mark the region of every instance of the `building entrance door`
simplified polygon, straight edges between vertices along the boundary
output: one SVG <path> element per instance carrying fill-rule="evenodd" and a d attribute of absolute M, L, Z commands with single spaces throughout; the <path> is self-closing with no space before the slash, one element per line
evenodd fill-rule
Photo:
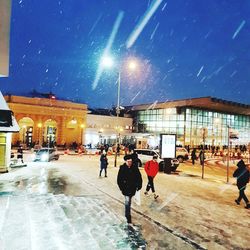
<path fill-rule="evenodd" d="M 30 147 L 31 145 L 32 147 L 33 142 L 33 138 L 32 140 L 33 134 L 33 127 L 32 126 L 28 126 L 27 128 L 25 141 L 26 145 Z"/>
<path fill-rule="evenodd" d="M 55 145 L 56 141 L 56 127 L 54 127 L 48 126 L 47 129 L 47 142 L 50 147 L 53 147 Z"/>

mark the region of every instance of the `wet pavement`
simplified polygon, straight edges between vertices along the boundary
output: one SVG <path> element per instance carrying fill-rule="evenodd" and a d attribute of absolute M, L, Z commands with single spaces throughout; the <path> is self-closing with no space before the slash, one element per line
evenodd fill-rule
<path fill-rule="evenodd" d="M 0 246 L 5 245 L 5 249 L 21 249 L 14 247 L 10 248 L 11 244 L 20 243 L 23 237 L 27 243 L 23 249 L 77 249 L 122 249 L 214 249 L 218 250 L 233 249 L 249 249 L 249 234 L 248 230 L 250 223 L 248 210 L 244 208 L 244 204 L 237 206 L 234 201 L 238 193 L 234 178 L 230 177 L 229 183 L 225 183 L 225 166 L 206 163 L 205 168 L 205 179 L 201 179 L 201 169 L 199 165 L 192 166 L 190 162 L 181 165 L 175 174 L 167 175 L 161 172 L 156 176 L 155 187 L 159 198 L 155 201 L 152 195 L 147 196 L 141 195 L 141 206 L 132 201 L 132 220 L 134 224 L 134 228 L 128 228 L 125 221 L 124 212 L 124 199 L 116 183 L 118 167 L 114 167 L 114 157 L 109 156 L 108 178 L 99 178 L 99 156 L 78 156 L 62 155 L 59 160 L 48 163 L 33 163 L 28 161 L 28 155 L 25 155 L 28 167 L 14 170 L 7 174 L 0 175 L 0 217 L 1 239 Z M 23 234 L 15 232 L 17 226 L 8 214 L 17 215 L 17 219 L 23 218 L 26 223 L 23 230 Z M 147 178 L 144 170 L 140 169 L 143 179 L 143 192 L 147 182 Z M 41 239 L 47 234 L 51 235 L 48 242 Z M 118 165 L 122 163 L 122 157 L 118 157 Z M 246 193 L 248 197 L 250 189 L 248 187 Z"/>
<path fill-rule="evenodd" d="M 62 172 L 57 168 L 51 168 L 38 163 L 35 168 L 25 169 L 26 173 L 15 175 L 14 179 L 6 180 L 2 180 L 0 186 L 0 219 L 1 233 L 0 244 L 3 250 L 24 249 L 89 249 L 199 249 L 199 246 L 187 241 L 176 234 L 133 208 L 133 217 L 136 221 L 132 228 L 125 223 L 123 215 L 119 212 L 123 210 L 123 201 L 113 197 L 93 185 L 89 185 L 88 181 L 76 182 L 68 175 Z"/>

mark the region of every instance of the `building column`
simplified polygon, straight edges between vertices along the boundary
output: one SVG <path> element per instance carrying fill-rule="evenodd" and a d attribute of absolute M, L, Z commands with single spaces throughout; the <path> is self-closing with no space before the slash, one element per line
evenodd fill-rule
<path fill-rule="evenodd" d="M 36 131 L 36 135 L 34 135 L 35 140 L 39 142 L 37 143 L 41 146 L 43 142 L 43 125 L 42 118 L 43 117 L 39 116 L 36 121 L 34 130 Z"/>
<path fill-rule="evenodd" d="M 62 120 L 58 123 L 57 140 L 57 144 L 62 145 L 66 142 L 65 135 L 66 123 L 66 119 L 65 117 L 61 117 L 60 120 Z"/>

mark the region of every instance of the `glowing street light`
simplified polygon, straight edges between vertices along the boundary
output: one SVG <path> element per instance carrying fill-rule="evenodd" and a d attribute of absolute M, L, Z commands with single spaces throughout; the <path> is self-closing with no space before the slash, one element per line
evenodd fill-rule
<path fill-rule="evenodd" d="M 135 60 L 131 60 L 128 64 L 128 68 L 133 71 L 137 69 L 138 65 L 136 61 Z"/>
<path fill-rule="evenodd" d="M 121 64 L 115 67 L 118 69 L 118 73 L 117 90 L 117 100 L 116 113 L 118 119 L 120 112 L 121 109 L 120 106 L 120 97 L 121 79 L 121 71 L 123 67 L 122 67 L 123 65 Z M 114 65 L 115 64 L 113 59 L 111 56 L 105 55 L 107 56 L 102 57 L 101 62 L 102 67 L 105 68 L 112 68 Z M 133 72 L 138 68 L 138 64 L 135 59 L 130 59 L 126 61 L 126 65 L 129 71 L 133 71 Z M 116 138 L 116 148 L 114 165 L 116 168 L 117 164 L 117 150 L 119 142 L 120 135 L 120 131 L 118 135 Z"/>
<path fill-rule="evenodd" d="M 114 64 L 114 61 L 112 57 L 108 55 L 104 56 L 103 56 L 101 60 L 101 65 L 105 68 L 112 68 Z"/>

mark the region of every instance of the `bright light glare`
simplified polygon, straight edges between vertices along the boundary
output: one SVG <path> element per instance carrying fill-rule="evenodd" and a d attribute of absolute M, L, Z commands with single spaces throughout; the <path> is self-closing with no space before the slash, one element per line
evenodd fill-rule
<path fill-rule="evenodd" d="M 137 64 L 135 61 L 130 61 L 128 64 L 128 68 L 133 71 L 137 68 L 138 65 Z"/>
<path fill-rule="evenodd" d="M 48 161 L 49 157 L 50 156 L 46 153 L 43 153 L 41 156 L 41 161 Z"/>
<path fill-rule="evenodd" d="M 113 58 L 109 56 L 106 56 L 102 57 L 101 61 L 101 65 L 106 68 L 110 68 L 113 67 L 114 63 Z"/>

